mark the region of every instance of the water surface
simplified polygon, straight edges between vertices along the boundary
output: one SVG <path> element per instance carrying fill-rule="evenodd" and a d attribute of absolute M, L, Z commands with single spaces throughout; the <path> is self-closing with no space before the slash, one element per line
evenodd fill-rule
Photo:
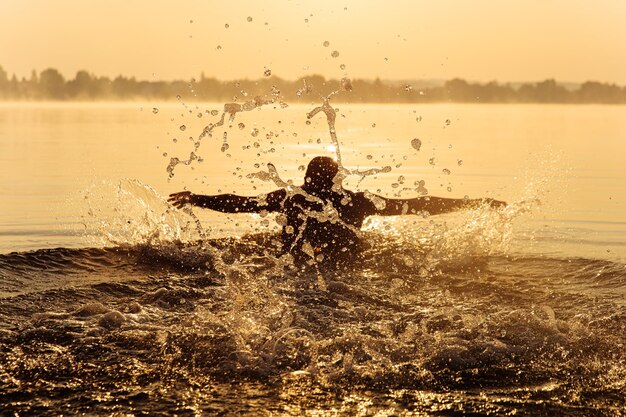
<path fill-rule="evenodd" d="M 165 195 L 186 188 L 203 193 L 233 192 L 251 195 L 272 190 L 273 184 L 246 176 L 274 163 L 281 178 L 300 184 L 304 166 L 313 155 L 332 154 L 326 119 L 317 116 L 307 125 L 306 113 L 319 104 L 266 107 L 241 114 L 201 141 L 191 165 L 177 165 L 171 179 L 165 170 L 172 157 L 187 159 L 204 127 L 220 118 L 221 104 L 3 104 L 0 109 L 0 397 L 7 413 L 48 415 L 73 414 L 198 415 L 251 413 L 257 415 L 624 415 L 626 385 L 626 169 L 621 161 L 626 153 L 626 106 L 462 105 L 339 105 L 336 127 L 345 166 L 352 168 L 392 167 L 391 172 L 346 180 L 347 187 L 409 198 L 426 188 L 431 195 L 500 198 L 511 204 L 501 211 L 482 208 L 444 216 L 369 219 L 363 237 L 371 243 L 355 264 L 341 270 L 299 269 L 278 256 L 277 225 L 272 217 L 219 214 L 194 210 L 202 228 L 199 232 L 193 217 L 167 206 Z M 410 145 L 416 137 L 422 142 L 419 151 Z"/>

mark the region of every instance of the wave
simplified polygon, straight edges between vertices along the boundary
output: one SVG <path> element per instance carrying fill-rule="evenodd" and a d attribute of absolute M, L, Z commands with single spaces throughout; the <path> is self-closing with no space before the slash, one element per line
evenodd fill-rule
<path fill-rule="evenodd" d="M 271 391 L 304 395 L 291 405 L 306 408 L 327 394 L 331 403 L 346 392 L 401 406 L 402 400 L 418 402 L 423 412 L 435 410 L 417 399 L 425 392 L 447 392 L 449 403 L 460 400 L 503 412 L 526 410 L 549 397 L 560 414 L 582 404 L 608 413 L 625 403 L 616 396 L 626 388 L 626 353 L 622 347 L 626 341 L 625 265 L 593 259 L 491 254 L 442 255 L 441 246 L 409 246 L 403 240 L 368 232 L 371 244 L 351 267 L 335 270 L 297 269 L 277 257 L 276 236 L 269 234 L 183 243 L 141 244 L 108 248 L 56 249 L 0 255 L 0 268 L 3 290 L 0 306 L 0 374 L 0 398 L 9 410 L 54 414 L 68 403 L 93 412 L 109 410 L 116 404 L 141 404 L 144 409 L 172 411 L 171 405 L 185 403 L 191 394 L 198 404 L 215 404 L 215 395 L 227 393 L 233 382 L 247 387 L 237 398 L 251 400 L 256 395 L 277 398 Z M 239 406 L 228 402 L 226 409 L 232 412 Z"/>

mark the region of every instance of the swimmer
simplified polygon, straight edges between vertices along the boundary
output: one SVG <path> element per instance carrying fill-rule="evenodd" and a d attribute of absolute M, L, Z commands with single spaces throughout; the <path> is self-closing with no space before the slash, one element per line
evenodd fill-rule
<path fill-rule="evenodd" d="M 505 202 L 487 198 L 483 199 L 458 199 L 426 196 L 408 199 L 392 199 L 365 192 L 355 192 L 344 189 L 341 182 L 342 178 L 338 164 L 332 158 L 319 156 L 310 161 L 306 170 L 304 183 L 300 188 L 301 192 L 289 193 L 283 188 L 253 198 L 231 194 L 211 195 L 200 195 L 185 191 L 171 194 L 168 200 L 178 209 L 188 204 L 226 213 L 282 213 L 285 219 L 281 233 L 283 248 L 282 253 L 291 253 L 297 262 L 335 262 L 348 260 L 353 257 L 360 244 L 359 231 L 366 217 L 375 215 L 384 216 L 415 214 L 437 215 L 475 207 L 485 203 L 495 208 L 506 206 Z"/>

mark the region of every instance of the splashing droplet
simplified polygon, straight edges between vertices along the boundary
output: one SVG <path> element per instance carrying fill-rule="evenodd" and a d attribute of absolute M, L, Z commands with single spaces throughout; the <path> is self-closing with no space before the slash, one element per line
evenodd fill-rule
<path fill-rule="evenodd" d="M 415 150 L 419 151 L 421 147 L 422 143 L 420 139 L 416 138 L 415 138 L 411 140 L 411 145 Z"/>
<path fill-rule="evenodd" d="M 339 57 L 339 52 L 336 50 L 331 53 L 331 57 L 335 58 Z"/>
<path fill-rule="evenodd" d="M 353 90 L 353 87 L 349 78 L 344 77 L 344 78 L 341 79 L 341 86 L 343 90 L 349 92 Z"/>

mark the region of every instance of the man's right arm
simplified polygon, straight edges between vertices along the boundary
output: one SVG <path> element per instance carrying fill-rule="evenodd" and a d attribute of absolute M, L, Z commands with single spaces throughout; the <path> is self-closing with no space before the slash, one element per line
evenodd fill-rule
<path fill-rule="evenodd" d="M 187 204 L 200 207 L 227 213 L 258 213 L 263 211 L 272 212 L 281 211 L 283 202 L 286 196 L 286 192 L 283 188 L 269 193 L 254 197 L 240 196 L 233 194 L 207 195 L 202 195 L 194 194 L 188 191 L 171 194 L 168 199 L 176 208 L 181 208 Z"/>

